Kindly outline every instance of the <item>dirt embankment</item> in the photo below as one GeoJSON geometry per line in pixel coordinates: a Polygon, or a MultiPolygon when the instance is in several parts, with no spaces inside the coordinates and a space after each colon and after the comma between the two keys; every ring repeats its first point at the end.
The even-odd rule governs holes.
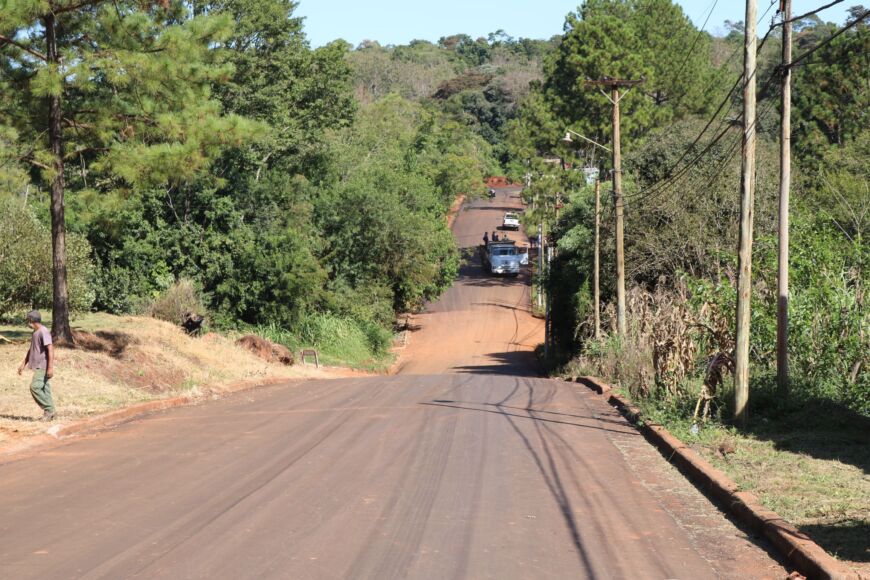
{"type": "MultiPolygon", "coordinates": [[[[348,371],[332,369],[318,370],[311,367],[292,366],[293,353],[281,351],[265,360],[245,345],[237,345],[232,338],[212,333],[196,338],[189,337],[180,329],[168,323],[145,317],[120,317],[95,313],[73,323],[77,336],[77,347],[73,349],[57,349],[55,375],[51,383],[59,415],[54,425],[71,423],[88,417],[145,402],[184,395],[198,397],[220,393],[243,383],[255,384],[280,379],[325,378],[348,375],[348,371]]],[[[35,421],[42,413],[31,398],[29,391],[30,371],[19,376],[16,371],[27,350],[27,331],[15,330],[14,343],[0,342],[0,445],[10,440],[46,431],[51,425],[35,421]]]]}

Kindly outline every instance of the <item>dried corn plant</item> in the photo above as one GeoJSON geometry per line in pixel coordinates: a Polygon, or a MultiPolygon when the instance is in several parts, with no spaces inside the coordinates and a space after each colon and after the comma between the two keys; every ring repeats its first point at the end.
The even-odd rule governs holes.
{"type": "Polygon", "coordinates": [[[729,319],[715,304],[705,303],[701,308],[699,314],[700,321],[695,324],[708,332],[712,351],[708,357],[703,385],[695,408],[694,419],[706,419],[710,416],[712,402],[721,391],[726,375],[734,372],[734,361],[733,354],[735,346],[735,340],[729,319]]]}
{"type": "Polygon", "coordinates": [[[655,311],[653,319],[653,359],[657,387],[665,392],[669,398],[677,396],[683,385],[694,369],[696,356],[699,349],[694,324],[694,318],[689,309],[686,289],[683,284],[674,292],[667,293],[660,290],[654,295],[655,311]]]}
{"type": "MultiPolygon", "coordinates": [[[[627,293],[626,308],[628,335],[619,342],[606,339],[579,358],[578,364],[586,368],[594,368],[600,375],[627,386],[632,394],[640,397],[659,396],[669,399],[693,396],[692,379],[703,373],[703,381],[695,412],[696,416],[709,417],[714,400],[720,392],[728,374],[733,372],[733,358],[734,340],[729,317],[711,303],[704,303],[698,308],[692,305],[687,287],[681,283],[675,288],[664,289],[664,283],[654,293],[635,287],[627,293]]],[[[616,314],[612,303],[604,308],[602,320],[603,326],[610,329],[610,337],[615,336],[616,314]]]]}

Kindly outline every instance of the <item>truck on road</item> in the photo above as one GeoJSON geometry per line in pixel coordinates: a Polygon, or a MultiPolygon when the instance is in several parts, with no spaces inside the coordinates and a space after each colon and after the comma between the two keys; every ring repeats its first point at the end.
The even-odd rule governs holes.
{"type": "Polygon", "coordinates": [[[514,240],[504,240],[502,241],[490,241],[481,246],[481,260],[486,271],[492,274],[499,274],[513,276],[519,275],[521,257],[519,253],[514,240]]]}

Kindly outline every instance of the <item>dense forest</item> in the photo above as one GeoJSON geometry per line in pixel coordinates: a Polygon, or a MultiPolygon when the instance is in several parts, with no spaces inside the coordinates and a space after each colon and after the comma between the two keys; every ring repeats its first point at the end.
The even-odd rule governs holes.
{"type": "MultiPolygon", "coordinates": [[[[362,340],[373,357],[386,350],[396,312],[419,307],[451,285],[460,258],[444,218],[457,194],[479,195],[490,174],[528,180],[526,226],[543,224],[555,258],[542,280],[554,312],[549,365],[595,372],[687,409],[705,388],[720,403],[733,342],[739,188],[743,23],[728,22],[729,34],[720,38],[698,29],[671,0],[588,0],[565,20],[562,33],[547,40],[516,39],[501,31],[476,39],[460,34],[393,47],[366,40],[355,48],[340,40],[312,49],[292,0],[25,2],[6,2],[0,32],[0,317],[17,317],[30,306],[75,311],[159,313],[168,300],[207,313],[213,327],[270,329],[310,341],[339,327],[362,340]],[[605,76],[645,80],[621,101],[630,333],[621,341],[613,333],[613,208],[608,181],[602,182],[602,286],[604,337],[593,339],[591,290],[593,189],[576,169],[591,166],[607,177],[611,160],[596,147],[561,142],[567,128],[605,145],[611,138],[609,101],[582,81],[605,76]]],[[[795,23],[795,56],[806,55],[793,69],[792,340],[793,393],[833,400],[870,414],[870,323],[867,230],[870,213],[870,103],[867,10],[856,6],[844,27],[809,16],[795,23]]],[[[759,109],[752,353],[756,386],[772,386],[775,374],[776,246],[781,28],[763,24],[759,48],[759,109]]]]}

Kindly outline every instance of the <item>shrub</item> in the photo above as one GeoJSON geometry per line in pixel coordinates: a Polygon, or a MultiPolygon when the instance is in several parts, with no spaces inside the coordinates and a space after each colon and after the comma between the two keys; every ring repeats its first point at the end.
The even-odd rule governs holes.
{"type": "Polygon", "coordinates": [[[147,308],[147,314],[152,317],[179,325],[186,313],[194,313],[205,316],[207,312],[199,292],[194,282],[188,279],[180,279],[160,294],[147,308]]]}
{"type": "MultiPolygon", "coordinates": [[[[40,222],[32,210],[20,200],[8,196],[0,198],[0,316],[6,316],[18,309],[25,310],[33,307],[50,308],[53,294],[52,277],[52,253],[51,234],[49,228],[40,222]]],[[[86,239],[74,233],[66,233],[68,285],[71,311],[88,311],[94,301],[94,268],[91,258],[91,248],[86,239]]]]}

